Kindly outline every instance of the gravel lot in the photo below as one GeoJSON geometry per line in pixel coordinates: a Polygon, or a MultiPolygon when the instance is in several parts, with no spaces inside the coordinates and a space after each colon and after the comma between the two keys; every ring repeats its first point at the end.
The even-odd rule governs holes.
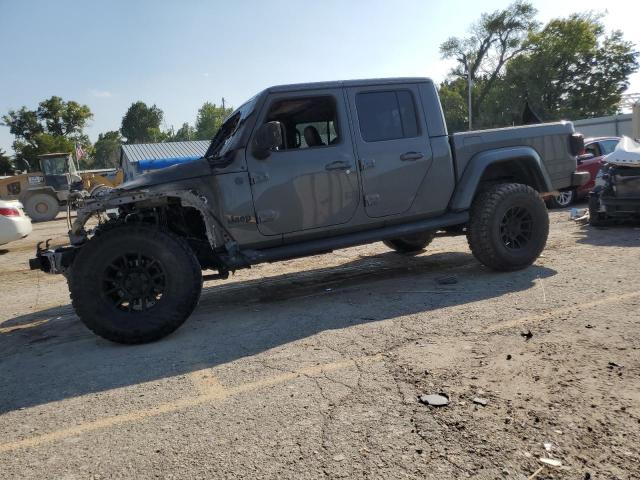
{"type": "Polygon", "coordinates": [[[640,229],[632,227],[595,229],[570,223],[567,211],[554,211],[548,247],[535,266],[516,273],[496,274],[479,265],[468,251],[464,237],[439,237],[424,254],[413,257],[392,253],[380,243],[241,271],[227,281],[206,283],[198,310],[180,330],[160,342],[132,348],[109,343],[89,333],[72,313],[64,278],[29,271],[26,263],[39,239],[65,237],[64,219],[36,225],[32,235],[0,252],[0,479],[175,478],[366,478],[379,479],[528,478],[541,467],[540,457],[560,460],[561,467],[546,466],[535,478],[639,478],[640,469],[640,229]],[[436,409],[418,402],[419,394],[445,393],[450,405],[436,409]],[[444,276],[455,276],[457,284],[441,284],[444,276]]]}

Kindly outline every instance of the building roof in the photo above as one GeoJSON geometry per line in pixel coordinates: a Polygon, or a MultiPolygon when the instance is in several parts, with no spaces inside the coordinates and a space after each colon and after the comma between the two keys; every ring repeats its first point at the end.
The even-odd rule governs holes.
{"type": "Polygon", "coordinates": [[[122,145],[122,152],[128,162],[153,161],[158,160],[162,161],[175,160],[183,160],[198,159],[204,156],[211,142],[208,139],[203,141],[189,141],[160,143],[132,144],[122,145]]]}

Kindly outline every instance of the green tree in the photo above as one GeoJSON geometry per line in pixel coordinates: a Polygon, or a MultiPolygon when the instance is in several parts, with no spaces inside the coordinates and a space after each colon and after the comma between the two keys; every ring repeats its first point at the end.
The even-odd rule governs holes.
{"type": "Polygon", "coordinates": [[[567,18],[551,20],[540,32],[532,34],[528,40],[529,51],[509,64],[504,82],[512,87],[508,90],[502,87],[506,94],[502,98],[512,104],[524,104],[525,99],[545,120],[566,119],[580,119],[615,114],[623,92],[628,88],[630,75],[638,70],[638,52],[634,51],[632,43],[624,40],[622,32],[614,31],[607,35],[600,17],[589,14],[574,14],[567,18]]]}
{"type": "Polygon", "coordinates": [[[18,110],[11,110],[2,117],[3,124],[9,127],[11,132],[15,137],[13,147],[16,153],[16,161],[20,163],[24,161],[28,162],[31,169],[37,168],[38,164],[37,156],[44,153],[65,152],[73,152],[75,143],[79,143],[89,149],[90,143],[82,130],[93,116],[88,106],[79,104],[74,101],[64,101],[61,97],[53,96],[41,102],[36,110],[30,110],[23,106],[18,110]]]}
{"type": "Polygon", "coordinates": [[[53,95],[51,98],[40,103],[37,111],[37,115],[39,119],[45,122],[47,132],[53,135],[69,137],[70,135],[81,133],[87,122],[93,116],[88,106],[79,104],[74,101],[65,102],[62,98],[53,95]]]}
{"type": "Polygon", "coordinates": [[[10,158],[8,156],[4,150],[0,149],[0,175],[6,176],[14,174],[15,170],[10,158]]]}
{"type": "Polygon", "coordinates": [[[233,110],[232,108],[224,108],[213,103],[206,101],[198,111],[195,126],[195,138],[198,140],[211,140],[214,136],[226,118],[233,110]]]}
{"type": "Polygon", "coordinates": [[[451,37],[440,45],[441,56],[445,59],[454,59],[457,63],[451,72],[451,77],[471,81],[474,86],[472,90],[472,108],[473,118],[479,115],[485,98],[499,79],[507,63],[525,50],[527,35],[537,27],[535,16],[537,12],[531,3],[521,0],[517,0],[505,9],[483,14],[478,22],[471,26],[468,38],[451,37]]]}
{"type": "Polygon", "coordinates": [[[95,168],[111,168],[119,166],[120,154],[120,148],[123,142],[123,139],[119,131],[109,131],[104,133],[99,134],[98,138],[94,145],[94,160],[93,164],[95,168]]]}
{"type": "Polygon", "coordinates": [[[449,133],[452,133],[466,130],[468,125],[468,114],[466,86],[466,82],[462,79],[458,78],[453,80],[446,80],[439,86],[439,96],[442,107],[445,113],[445,117],[449,133]]]}
{"type": "Polygon", "coordinates": [[[150,107],[140,100],[131,105],[123,117],[120,132],[126,139],[126,143],[141,143],[162,141],[163,132],[159,129],[163,118],[163,111],[154,104],[150,107]]]}
{"type": "Polygon", "coordinates": [[[196,132],[194,128],[188,123],[186,122],[171,136],[170,141],[188,141],[196,139],[196,132]]]}

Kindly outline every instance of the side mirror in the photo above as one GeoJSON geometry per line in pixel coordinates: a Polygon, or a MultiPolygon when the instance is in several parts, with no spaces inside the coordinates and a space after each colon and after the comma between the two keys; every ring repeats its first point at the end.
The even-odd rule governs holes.
{"type": "Polygon", "coordinates": [[[577,156],[577,163],[579,164],[586,160],[592,159],[596,157],[595,156],[593,153],[586,153],[577,156]]]}
{"type": "Polygon", "coordinates": [[[253,155],[259,159],[266,159],[270,154],[270,152],[281,146],[283,142],[282,129],[281,123],[277,121],[271,121],[259,127],[254,138],[253,145],[253,155]]]}

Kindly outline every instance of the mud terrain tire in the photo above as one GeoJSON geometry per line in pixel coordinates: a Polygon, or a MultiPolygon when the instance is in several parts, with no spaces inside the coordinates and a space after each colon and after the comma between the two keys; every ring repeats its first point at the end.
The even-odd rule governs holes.
{"type": "Polygon", "coordinates": [[[490,186],[477,195],[472,205],[467,233],[468,242],[473,255],[486,266],[497,271],[511,271],[524,268],[532,264],[544,249],[549,231],[549,219],[545,203],[534,189],[524,184],[512,183],[504,183],[490,186]]]}
{"type": "Polygon", "coordinates": [[[202,287],[201,267],[189,245],[181,238],[156,228],[144,226],[120,226],[106,231],[90,240],[80,249],[73,262],[68,281],[73,307],[84,324],[97,335],[114,342],[126,344],[137,344],[155,341],[173,332],[185,322],[197,305],[202,287]]]}

